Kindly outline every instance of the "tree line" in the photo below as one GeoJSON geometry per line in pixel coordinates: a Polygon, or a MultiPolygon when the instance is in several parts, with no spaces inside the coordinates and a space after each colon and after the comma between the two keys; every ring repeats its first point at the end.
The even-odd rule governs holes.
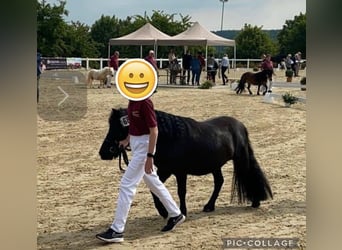
{"type": "MultiPolygon", "coordinates": [[[[108,58],[108,45],[109,39],[119,37],[130,33],[141,27],[148,22],[161,31],[171,36],[178,34],[190,27],[192,23],[190,15],[174,14],[169,14],[159,10],[153,11],[151,16],[146,15],[142,16],[140,15],[130,16],[125,19],[120,19],[115,16],[107,16],[103,15],[90,26],[78,21],[65,22],[64,17],[68,16],[69,12],[65,7],[66,1],[61,0],[56,4],[50,4],[43,0],[37,2],[37,48],[44,56],[59,57],[108,58]]],[[[287,20],[274,39],[269,32],[265,31],[260,27],[245,24],[243,28],[232,37],[228,38],[236,40],[236,53],[238,59],[257,58],[266,53],[283,56],[289,53],[293,54],[299,51],[302,53],[302,58],[306,58],[306,14],[300,13],[291,20],[287,20]]],[[[119,50],[123,57],[131,58],[140,56],[140,46],[113,46],[110,51],[119,50]]],[[[183,47],[162,46],[158,48],[158,57],[166,58],[170,49],[174,49],[177,55],[183,54],[183,47]]],[[[233,57],[233,48],[225,47],[223,52],[220,48],[209,47],[209,53],[228,53],[229,57],[233,57]]],[[[194,52],[199,50],[204,51],[206,48],[199,46],[192,46],[188,48],[194,52]]],[[[143,46],[144,54],[151,48],[147,46],[143,46]]]]}

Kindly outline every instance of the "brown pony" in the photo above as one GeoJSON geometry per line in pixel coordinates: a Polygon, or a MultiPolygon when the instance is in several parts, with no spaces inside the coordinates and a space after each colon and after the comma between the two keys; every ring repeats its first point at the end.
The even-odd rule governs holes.
{"type": "Polygon", "coordinates": [[[265,70],[255,73],[249,72],[245,72],[241,77],[238,85],[235,89],[236,93],[239,94],[243,91],[245,87],[245,83],[248,83],[247,90],[248,88],[249,94],[253,95],[250,89],[251,84],[253,85],[257,85],[258,87],[257,91],[257,95],[259,95],[260,86],[263,85],[265,90],[264,89],[263,95],[265,95],[267,91],[268,87],[267,86],[267,81],[272,75],[270,77],[269,73],[270,74],[267,70],[265,70]]]}
{"type": "Polygon", "coordinates": [[[103,87],[105,82],[106,82],[107,78],[108,75],[112,76],[114,75],[114,71],[113,68],[109,67],[104,67],[103,69],[99,70],[95,69],[91,69],[88,74],[87,80],[88,86],[88,88],[91,88],[94,80],[99,80],[100,82],[100,83],[99,87],[103,87]]]}

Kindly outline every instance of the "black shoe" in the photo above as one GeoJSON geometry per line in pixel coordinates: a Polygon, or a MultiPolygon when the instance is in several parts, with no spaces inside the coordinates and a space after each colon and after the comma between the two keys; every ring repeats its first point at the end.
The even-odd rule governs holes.
{"type": "Polygon", "coordinates": [[[268,93],[272,93],[272,90],[268,90],[268,93]]]}
{"type": "Polygon", "coordinates": [[[101,240],[109,243],[113,243],[122,242],[124,241],[123,234],[124,233],[118,233],[113,230],[114,229],[109,228],[107,231],[96,235],[96,239],[97,238],[101,240]]]}
{"type": "Polygon", "coordinates": [[[171,231],[178,225],[179,225],[184,222],[184,221],[186,217],[182,214],[178,215],[179,216],[169,218],[169,219],[166,226],[165,225],[161,231],[165,232],[170,231],[171,231]]]}

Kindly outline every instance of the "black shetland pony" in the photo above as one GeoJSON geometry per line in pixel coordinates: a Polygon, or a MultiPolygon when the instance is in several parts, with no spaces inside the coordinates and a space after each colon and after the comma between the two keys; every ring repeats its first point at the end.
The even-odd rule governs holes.
{"type": "Polygon", "coordinates": [[[257,85],[258,87],[257,91],[257,95],[259,95],[260,86],[263,85],[265,89],[263,93],[263,95],[265,95],[267,91],[268,87],[267,86],[267,80],[272,78],[272,71],[266,70],[262,70],[262,71],[255,73],[250,72],[246,72],[242,74],[238,85],[235,89],[236,93],[239,94],[243,91],[245,87],[245,83],[248,83],[247,90],[248,88],[249,94],[253,95],[250,89],[251,84],[252,85],[257,85]]]}
{"type": "MultiPolygon", "coordinates": [[[[190,118],[173,115],[160,111],[156,111],[159,132],[158,136],[154,161],[160,179],[163,183],[173,174],[176,178],[181,212],[187,215],[186,202],[185,203],[187,174],[201,176],[199,175],[213,174],[214,180],[214,190],[208,202],[204,207],[203,211],[208,212],[215,210],[215,203],[221,188],[224,181],[221,169],[224,164],[229,160],[233,160],[234,170],[231,199],[231,202],[237,193],[239,203],[249,201],[252,203],[252,207],[260,207],[260,202],[269,198],[273,198],[271,189],[267,179],[260,167],[255,157],[248,136],[247,128],[239,121],[231,117],[224,116],[218,117],[201,122],[196,121],[190,118]]],[[[119,156],[120,152],[119,146],[119,141],[125,139],[128,133],[128,127],[123,125],[122,122],[127,114],[127,109],[113,109],[109,119],[109,130],[101,147],[99,153],[102,160],[111,160],[119,156]]],[[[157,197],[153,195],[155,205],[160,215],[166,218],[168,215],[167,211],[157,197]]]]}

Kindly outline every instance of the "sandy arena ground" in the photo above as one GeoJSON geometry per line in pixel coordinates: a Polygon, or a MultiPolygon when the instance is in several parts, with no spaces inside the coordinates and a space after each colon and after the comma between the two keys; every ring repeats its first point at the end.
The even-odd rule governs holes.
{"type": "MultiPolygon", "coordinates": [[[[56,121],[37,115],[38,130],[37,207],[38,216],[37,235],[38,249],[202,249],[222,249],[223,243],[222,238],[243,237],[268,237],[299,238],[300,249],[306,249],[306,104],[298,103],[289,108],[284,107],[283,103],[277,100],[272,104],[264,102],[262,96],[250,96],[246,92],[238,96],[227,86],[218,85],[212,89],[204,90],[193,88],[173,88],[159,87],[157,92],[152,98],[156,109],[200,120],[222,115],[232,116],[242,121],[248,129],[251,141],[256,157],[266,174],[273,190],[274,199],[263,202],[259,209],[253,209],[244,204],[230,203],[230,196],[232,173],[232,162],[227,162],[223,168],[225,181],[216,205],[216,210],[211,213],[205,213],[201,210],[208,200],[213,189],[213,179],[211,175],[198,177],[188,176],[187,195],[188,216],[186,221],[173,232],[165,233],[160,232],[166,221],[158,215],[153,205],[151,196],[144,183],[140,184],[130,212],[125,233],[125,241],[120,244],[104,244],[95,238],[95,234],[107,229],[112,221],[121,174],[118,167],[118,161],[102,161],[97,153],[108,130],[107,120],[112,107],[127,107],[127,101],[117,91],[115,87],[108,89],[86,89],[86,111],[82,117],[72,120],[61,119],[56,121]]],[[[52,103],[61,101],[61,96],[52,96],[48,97],[52,104],[40,108],[39,112],[57,117],[63,110],[63,105],[68,106],[68,100],[57,108],[52,103]]],[[[306,92],[295,88],[273,88],[274,93],[292,92],[297,96],[306,97],[306,92]]],[[[176,201],[178,201],[175,178],[171,177],[166,184],[176,201]]],[[[42,79],[41,84],[62,84],[63,79],[46,80],[42,79]]],[[[42,105],[44,105],[44,95],[49,95],[43,88],[41,95],[42,105]]],[[[80,113],[76,104],[68,108],[74,108],[74,114],[80,113]]],[[[256,93],[256,87],[252,87],[252,91],[256,93]]]]}

